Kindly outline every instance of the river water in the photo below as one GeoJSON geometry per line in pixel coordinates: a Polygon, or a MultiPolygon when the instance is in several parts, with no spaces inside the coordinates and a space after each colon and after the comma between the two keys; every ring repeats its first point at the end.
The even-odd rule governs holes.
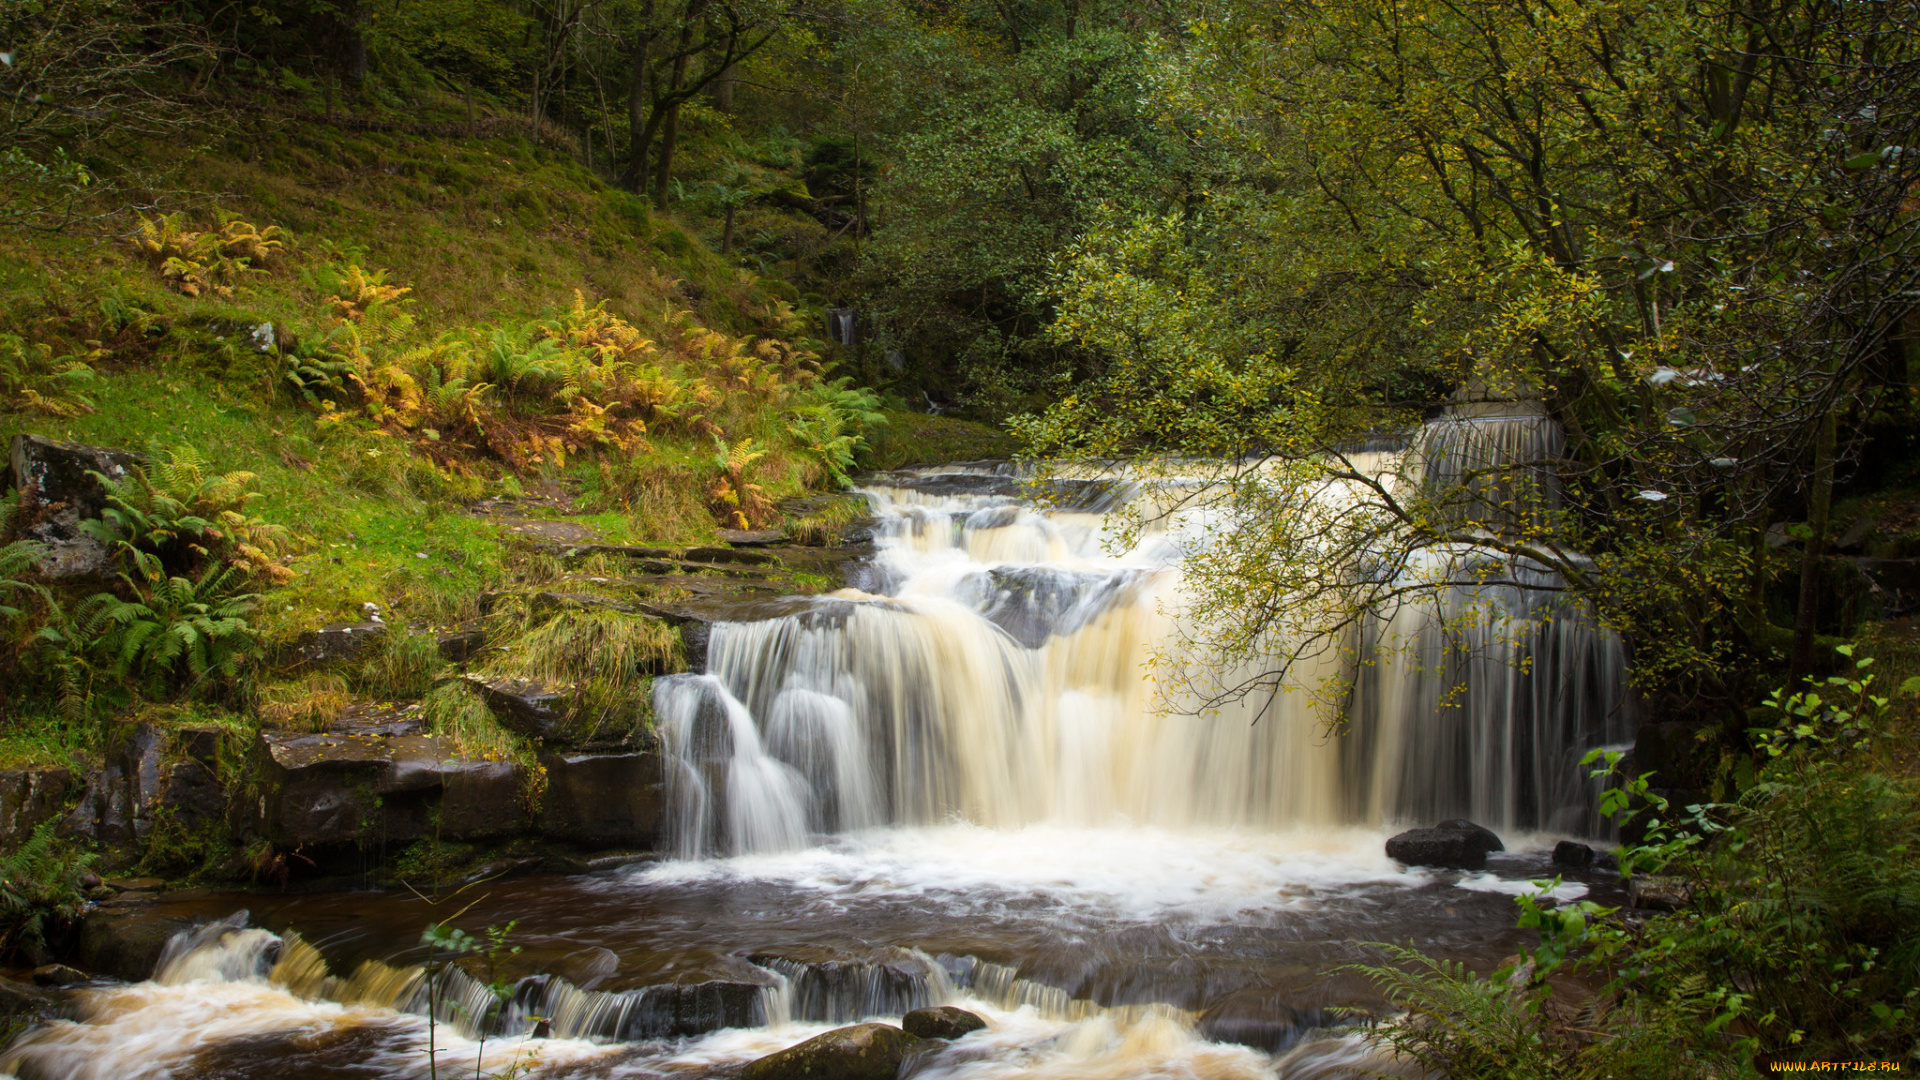
{"type": "MultiPolygon", "coordinates": [[[[1591,832],[1590,792],[1574,766],[1584,748],[1620,738],[1618,644],[1570,612],[1513,588],[1480,623],[1493,657],[1452,669],[1454,692],[1434,691],[1418,623],[1381,625],[1407,641],[1351,699],[1350,736],[1330,737],[1319,715],[1286,696],[1189,716],[1163,676],[1183,602],[1182,561],[1196,533],[1174,519],[1116,550],[1105,514],[1157,494],[1115,479],[1053,487],[1046,507],[1003,466],[919,470],[873,482],[877,554],[860,584],[788,616],[715,627],[706,674],[659,679],[654,702],[667,758],[671,856],[586,875],[505,879],[432,899],[407,892],[199,897],[156,904],[154,916],[186,916],[207,925],[174,941],[151,981],[77,991],[70,1019],[26,1034],[0,1062],[20,1078],[428,1077],[438,1076],[713,1077],[834,1026],[949,1002],[980,1012],[990,1027],[913,1061],[914,1077],[1336,1077],[1387,1067],[1354,1032],[1363,1013],[1388,1011],[1367,981],[1342,966],[1377,959],[1368,942],[1402,942],[1488,971],[1523,945],[1512,897],[1553,873],[1544,854],[1555,838],[1591,832]],[[1474,874],[1403,867],[1384,856],[1383,841],[1398,825],[1459,813],[1499,829],[1510,849],[1474,874]],[[446,977],[429,1037],[420,931],[452,915],[473,932],[514,923],[513,952],[446,977]],[[486,979],[508,988],[506,1006],[491,1010],[486,979]],[[552,1038],[525,1037],[544,1016],[552,1038]]],[[[1565,880],[1556,895],[1619,899],[1607,874],[1565,880]]]]}

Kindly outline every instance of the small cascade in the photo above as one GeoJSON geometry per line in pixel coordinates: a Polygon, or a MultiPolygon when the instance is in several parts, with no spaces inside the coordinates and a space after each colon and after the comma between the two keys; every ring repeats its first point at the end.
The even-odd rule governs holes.
{"type": "MultiPolygon", "coordinates": [[[[834,833],[961,820],[997,829],[1038,825],[1281,829],[1304,825],[1385,825],[1464,815],[1499,829],[1602,835],[1579,759],[1592,746],[1623,741],[1629,732],[1621,645],[1540,566],[1499,564],[1475,548],[1427,552],[1406,574],[1446,584],[1424,602],[1377,612],[1353,644],[1346,735],[1330,739],[1305,694],[1282,693],[1197,717],[1166,706],[1179,697],[1147,664],[1204,667],[1209,659],[1168,655],[1184,603],[1181,517],[1142,531],[1130,551],[1110,551],[1107,513],[1130,503],[1149,511],[1165,505],[1163,490],[1110,477],[1054,486],[1041,503],[1009,466],[972,466],[890,475],[864,490],[877,516],[871,592],[847,590],[783,617],[713,627],[706,674],[658,679],[654,703],[670,758],[671,815],[682,856],[788,851],[834,833]]],[[[1358,467],[1397,470],[1444,497],[1477,530],[1545,537],[1558,503],[1552,468],[1563,443],[1557,427],[1533,406],[1474,407],[1429,423],[1417,436],[1353,452],[1358,467]]],[[[1330,656],[1300,684],[1343,673],[1330,656]]]]}

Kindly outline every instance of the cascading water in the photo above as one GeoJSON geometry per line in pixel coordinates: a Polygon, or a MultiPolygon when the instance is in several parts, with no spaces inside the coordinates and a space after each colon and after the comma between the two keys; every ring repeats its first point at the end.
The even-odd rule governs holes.
{"type": "MultiPolygon", "coordinates": [[[[475,955],[428,978],[419,931],[446,914],[403,892],[161,902],[153,917],[206,924],[173,939],[149,982],[89,985],[0,1056],[0,1069],[24,1080],[216,1080],[245,1076],[526,1075],[544,1080],[736,1076],[742,1064],[839,1025],[950,1002],[980,1014],[989,1027],[902,1064],[914,1080],[1342,1080],[1398,1070],[1346,1026],[1354,1011],[1389,1007],[1338,967],[1368,957],[1353,942],[1412,939],[1433,955],[1490,969],[1524,943],[1508,899],[1553,873],[1539,849],[1497,855],[1486,872],[1461,874],[1397,865],[1381,851],[1386,826],[1462,814],[1506,832],[1597,833],[1578,759],[1588,746],[1625,739],[1621,651],[1543,568],[1472,542],[1425,552],[1403,573],[1451,582],[1432,604],[1377,610],[1345,651],[1369,662],[1302,672],[1351,678],[1346,733],[1330,737],[1304,695],[1279,694],[1192,716],[1150,658],[1204,665],[1205,656],[1168,656],[1190,604],[1188,553],[1208,532],[1176,517],[1148,528],[1128,551],[1108,551],[1106,511],[1131,504],[1159,508],[1167,491],[1114,478],[1052,482],[1041,510],[1011,469],[979,466],[916,471],[868,487],[879,538],[861,590],[795,603],[782,617],[714,625],[705,673],[659,678],[654,704],[666,754],[672,859],[591,874],[492,881],[459,900],[462,929],[516,926],[504,1001],[475,955]],[[267,915],[215,918],[258,899],[267,915]]],[[[1491,535],[1538,535],[1554,514],[1549,470],[1559,437],[1541,416],[1480,415],[1435,423],[1407,446],[1370,446],[1354,464],[1464,495],[1460,520],[1491,535]]],[[[1568,870],[1555,898],[1619,890],[1603,873],[1568,870]]]]}
{"type": "MultiPolygon", "coordinates": [[[[1148,657],[1166,651],[1183,602],[1180,525],[1147,530],[1131,551],[1108,551],[1102,512],[1127,499],[1155,497],[1119,483],[1088,484],[1070,493],[1071,508],[1045,512],[1020,504],[1004,469],[918,473],[864,489],[878,518],[874,593],[844,592],[784,618],[714,626],[706,675],[660,679],[654,701],[673,766],[669,784],[681,855],[791,850],[824,833],[959,819],[998,829],[1031,825],[1279,828],[1343,823],[1384,824],[1466,815],[1502,831],[1601,832],[1578,761],[1589,747],[1625,739],[1624,663],[1618,641],[1564,593],[1550,570],[1510,560],[1479,576],[1462,568],[1493,558],[1473,548],[1428,552],[1408,573],[1450,573],[1437,605],[1405,605],[1370,620],[1343,738],[1327,738],[1302,696],[1283,693],[1196,717],[1171,708],[1144,674],[1148,657]]],[[[1558,430],[1542,416],[1449,418],[1430,425],[1412,447],[1424,483],[1457,487],[1476,522],[1505,513],[1517,527],[1537,526],[1555,499],[1544,462],[1558,453],[1558,430]]]]}

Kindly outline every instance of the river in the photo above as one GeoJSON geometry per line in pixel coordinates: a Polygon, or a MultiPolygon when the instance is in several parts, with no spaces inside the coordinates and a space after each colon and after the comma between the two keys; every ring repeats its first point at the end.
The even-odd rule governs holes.
{"type": "MultiPolygon", "coordinates": [[[[1378,959],[1369,942],[1400,942],[1489,971],[1523,945],[1512,897],[1554,873],[1545,854],[1557,838],[1596,832],[1578,753],[1621,736],[1618,644],[1568,610],[1543,619],[1522,589],[1500,598],[1503,616],[1481,628],[1508,648],[1455,673],[1460,688],[1441,705],[1421,624],[1381,620],[1408,641],[1349,701],[1348,735],[1332,735],[1306,693],[1194,711],[1164,673],[1205,657],[1170,654],[1183,611],[1182,563],[1200,531],[1177,516],[1116,547],[1108,512],[1163,497],[1146,485],[1110,478],[1053,487],[1046,506],[1004,466],[948,466],[876,478],[864,490],[876,513],[876,555],[855,587],[777,617],[714,627],[706,673],[659,679],[654,700],[666,755],[673,851],[592,874],[496,880],[442,893],[204,894],[156,903],[155,916],[188,916],[207,925],[174,941],[151,981],[78,990],[70,1019],[27,1033],[0,1062],[22,1079],[428,1077],[422,928],[453,916],[471,932],[513,924],[509,955],[470,958],[450,981],[431,1036],[438,1076],[713,1077],[834,1026],[952,1002],[981,1014],[990,1027],[912,1061],[916,1078],[1337,1077],[1381,1066],[1353,1025],[1390,1011],[1368,981],[1343,966],[1378,959]],[[1509,847],[1476,873],[1404,867],[1383,855],[1395,827],[1457,813],[1495,827],[1509,847]],[[508,988],[506,1007],[489,1012],[488,977],[508,988]],[[526,1037],[541,1016],[552,1037],[526,1037]]],[[[1572,873],[1556,895],[1619,902],[1610,874],[1572,873]]]]}

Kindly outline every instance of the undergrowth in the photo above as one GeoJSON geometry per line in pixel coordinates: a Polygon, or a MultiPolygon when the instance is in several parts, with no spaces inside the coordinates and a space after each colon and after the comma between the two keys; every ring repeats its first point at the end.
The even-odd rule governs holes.
{"type": "MultiPolygon", "coordinates": [[[[1648,786],[1649,775],[1623,777],[1603,798],[1603,809],[1622,820],[1645,815],[1645,839],[1620,851],[1623,874],[1657,874],[1683,884],[1689,901],[1677,911],[1633,918],[1589,902],[1560,905],[1523,896],[1521,926],[1539,930],[1540,946],[1523,954],[1521,965],[1484,977],[1402,947],[1383,946],[1390,964],[1360,967],[1407,1013],[1370,1036],[1385,1049],[1448,1077],[1731,1077],[1777,1062],[1870,1061],[1895,1066],[1920,1062],[1920,830],[1920,780],[1913,772],[1912,696],[1920,695],[1920,677],[1905,679],[1897,696],[1882,693],[1870,670],[1875,660],[1842,646],[1850,671],[1768,699],[1771,719],[1751,732],[1759,766],[1736,798],[1720,803],[1673,807],[1648,786]],[[1564,967],[1606,986],[1599,1001],[1577,1009],[1559,1000],[1547,977],[1564,967]]],[[[1620,763],[1617,751],[1590,755],[1604,774],[1620,763]]]]}

